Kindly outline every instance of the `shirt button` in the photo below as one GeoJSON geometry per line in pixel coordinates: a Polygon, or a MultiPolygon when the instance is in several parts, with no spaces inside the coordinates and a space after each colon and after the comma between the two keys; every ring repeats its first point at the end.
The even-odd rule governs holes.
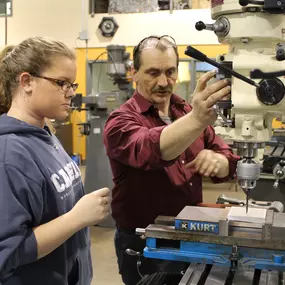
{"type": "Polygon", "coordinates": [[[192,183],[190,181],[190,186],[192,186],[192,183]]]}
{"type": "Polygon", "coordinates": [[[180,161],[183,163],[181,164],[185,164],[185,160],[180,161]]]}

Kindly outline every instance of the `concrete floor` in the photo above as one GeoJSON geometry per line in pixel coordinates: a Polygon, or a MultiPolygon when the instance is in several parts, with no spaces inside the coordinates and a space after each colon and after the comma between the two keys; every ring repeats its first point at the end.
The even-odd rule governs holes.
{"type": "Polygon", "coordinates": [[[123,283],[118,272],[117,262],[116,257],[113,240],[114,240],[114,229],[111,229],[99,227],[91,227],[90,231],[91,235],[92,245],[92,256],[94,276],[93,280],[92,285],[118,285],[123,283]]]}
{"type": "MultiPolygon", "coordinates": [[[[116,256],[114,246],[114,229],[109,228],[97,227],[91,227],[92,253],[94,276],[93,280],[92,285],[123,285],[118,270],[116,256]]],[[[216,203],[217,197],[222,194],[233,197],[241,199],[245,199],[244,193],[238,188],[234,182],[229,183],[225,183],[216,185],[212,183],[206,178],[203,183],[203,187],[204,203],[216,203]]],[[[82,176],[84,181],[85,170],[84,167],[81,167],[82,176]]]]}

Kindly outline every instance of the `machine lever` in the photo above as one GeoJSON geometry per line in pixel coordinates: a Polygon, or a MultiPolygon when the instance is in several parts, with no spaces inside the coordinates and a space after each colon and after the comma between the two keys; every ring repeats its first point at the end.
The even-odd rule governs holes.
{"type": "Polygon", "coordinates": [[[267,79],[274,78],[278,77],[285,76],[285,70],[273,72],[267,72],[265,73],[258,69],[255,69],[250,72],[250,77],[253,79],[267,79]]]}
{"type": "Polygon", "coordinates": [[[184,53],[188,56],[203,62],[206,62],[224,71],[225,71],[233,76],[238,78],[243,81],[258,88],[260,87],[260,85],[254,81],[250,79],[223,65],[209,58],[204,54],[191,46],[187,46],[187,47],[184,53]]]}
{"type": "Polygon", "coordinates": [[[240,0],[239,3],[241,6],[246,6],[250,4],[259,5],[264,5],[265,3],[264,1],[248,0],[240,0]]]}
{"type": "Polygon", "coordinates": [[[209,30],[213,31],[214,29],[214,28],[213,24],[205,24],[204,22],[200,21],[196,23],[195,27],[198,31],[202,31],[203,29],[208,30],[209,30]]]}

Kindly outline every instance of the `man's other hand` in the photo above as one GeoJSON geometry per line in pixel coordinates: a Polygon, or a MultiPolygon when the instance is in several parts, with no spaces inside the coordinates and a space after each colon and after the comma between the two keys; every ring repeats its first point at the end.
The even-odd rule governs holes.
{"type": "Polygon", "coordinates": [[[196,158],[194,160],[184,166],[187,168],[191,168],[193,169],[200,174],[207,177],[214,177],[212,176],[224,177],[228,175],[229,167],[229,163],[227,158],[223,155],[207,149],[203,149],[205,150],[200,151],[196,158]]]}

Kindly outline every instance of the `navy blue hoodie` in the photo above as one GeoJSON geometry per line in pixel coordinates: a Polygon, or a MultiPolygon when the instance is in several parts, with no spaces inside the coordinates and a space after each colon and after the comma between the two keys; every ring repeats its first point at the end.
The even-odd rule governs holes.
{"type": "Polygon", "coordinates": [[[87,228],[76,233],[63,244],[47,256],[37,260],[37,243],[32,228],[48,222],[70,211],[79,199],[84,195],[84,191],[79,168],[69,157],[55,136],[51,134],[47,126],[43,129],[33,126],[4,114],[0,118],[0,285],[90,285],[92,277],[92,270],[89,232],[87,228]]]}

